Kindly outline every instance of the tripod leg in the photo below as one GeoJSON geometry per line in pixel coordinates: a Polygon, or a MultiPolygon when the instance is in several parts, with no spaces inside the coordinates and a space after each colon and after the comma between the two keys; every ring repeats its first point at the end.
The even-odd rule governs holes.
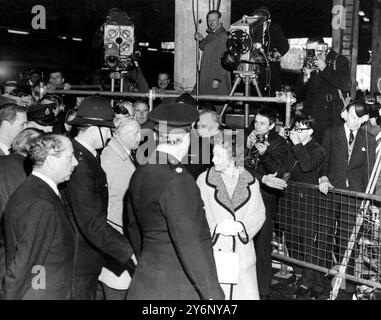
{"type": "MultiPolygon", "coordinates": [[[[237,87],[241,81],[241,77],[239,75],[237,76],[236,77],[236,78],[232,88],[229,94],[229,96],[233,96],[234,93],[237,87]]],[[[222,119],[223,115],[225,112],[228,106],[228,103],[224,104],[222,111],[220,113],[220,119],[222,119]]]]}
{"type": "MultiPolygon", "coordinates": [[[[250,106],[248,102],[245,102],[244,107],[244,125],[246,129],[249,125],[249,116],[250,106]]],[[[250,95],[250,80],[249,76],[245,76],[245,97],[249,97],[250,95]]]]}
{"type": "Polygon", "coordinates": [[[262,94],[260,88],[259,88],[257,80],[255,78],[251,80],[253,85],[254,86],[259,97],[262,97],[262,94]]]}

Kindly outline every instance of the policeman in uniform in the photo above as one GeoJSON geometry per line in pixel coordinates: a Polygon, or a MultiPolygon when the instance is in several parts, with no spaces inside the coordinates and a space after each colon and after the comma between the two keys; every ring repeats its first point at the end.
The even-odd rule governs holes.
{"type": "Polygon", "coordinates": [[[73,287],[73,299],[78,300],[96,299],[98,277],[103,266],[107,266],[108,269],[119,275],[126,269],[130,271],[133,266],[130,259],[134,253],[128,239],[107,223],[108,195],[108,189],[106,175],[101,166],[96,149],[102,149],[106,142],[111,136],[110,128],[114,128],[112,108],[110,100],[97,96],[91,96],[84,99],[79,107],[76,117],[67,123],[74,126],[78,126],[78,135],[73,141],[74,154],[79,163],[64,191],[66,197],[74,219],[77,233],[77,246],[75,262],[75,271],[73,287]]]}
{"type": "Polygon", "coordinates": [[[127,295],[127,300],[169,300],[224,299],[224,295],[218,282],[209,229],[205,215],[199,189],[190,173],[182,166],[181,161],[187,154],[190,142],[190,126],[198,119],[198,113],[195,107],[182,103],[170,103],[160,105],[151,112],[150,119],[155,122],[155,128],[159,144],[147,163],[139,167],[134,173],[130,182],[128,198],[128,233],[139,261],[127,295]]]}

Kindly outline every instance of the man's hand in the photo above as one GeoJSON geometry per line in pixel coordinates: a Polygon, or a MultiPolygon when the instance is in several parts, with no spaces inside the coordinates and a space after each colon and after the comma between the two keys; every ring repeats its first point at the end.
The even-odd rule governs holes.
{"type": "Polygon", "coordinates": [[[247,139],[247,143],[246,144],[247,148],[251,149],[255,143],[256,141],[256,134],[254,129],[250,134],[247,139]]]}
{"type": "Polygon", "coordinates": [[[201,33],[197,32],[194,34],[195,41],[196,40],[200,41],[203,40],[203,37],[201,33]]]}
{"type": "Polygon", "coordinates": [[[295,145],[301,143],[301,141],[298,133],[293,130],[291,130],[290,133],[289,137],[293,144],[295,145]]]}
{"type": "Polygon", "coordinates": [[[279,178],[276,177],[277,173],[276,171],[275,173],[266,175],[264,175],[262,179],[262,183],[263,183],[268,186],[268,187],[277,189],[282,190],[287,187],[287,184],[283,179],[279,178]]]}
{"type": "Polygon", "coordinates": [[[211,83],[212,89],[218,89],[220,85],[220,81],[215,79],[213,80],[212,81],[212,85],[211,83]]]}
{"type": "Polygon", "coordinates": [[[266,150],[267,152],[268,143],[264,142],[266,143],[256,143],[255,146],[259,153],[261,155],[265,154],[266,150]]]}
{"type": "Polygon", "coordinates": [[[333,186],[329,181],[327,177],[321,177],[319,183],[319,188],[320,192],[321,192],[326,195],[328,194],[329,188],[333,188],[333,186]]]}
{"type": "Polygon", "coordinates": [[[310,68],[304,67],[302,68],[303,76],[303,81],[306,82],[308,81],[311,75],[312,70],[310,68]]]}
{"type": "Polygon", "coordinates": [[[71,85],[68,83],[64,83],[63,88],[63,90],[70,90],[71,89],[71,85]]]}
{"type": "Polygon", "coordinates": [[[320,59],[318,59],[314,61],[315,66],[320,70],[318,71],[322,71],[324,70],[326,66],[326,62],[320,59]]]}

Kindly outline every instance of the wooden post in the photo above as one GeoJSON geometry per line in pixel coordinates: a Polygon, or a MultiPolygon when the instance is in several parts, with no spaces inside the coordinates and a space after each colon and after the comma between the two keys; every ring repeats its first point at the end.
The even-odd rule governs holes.
{"type": "Polygon", "coordinates": [[[371,94],[377,93],[381,93],[381,1],[379,0],[377,1],[375,0],[373,6],[373,14],[372,37],[372,53],[371,76],[371,94]]]}
{"type": "Polygon", "coordinates": [[[358,16],[360,0],[333,0],[333,7],[332,12],[333,16],[332,21],[332,48],[338,53],[347,57],[350,63],[351,77],[351,96],[354,97],[356,92],[356,74],[357,68],[358,46],[359,20],[359,16],[358,16]]]}

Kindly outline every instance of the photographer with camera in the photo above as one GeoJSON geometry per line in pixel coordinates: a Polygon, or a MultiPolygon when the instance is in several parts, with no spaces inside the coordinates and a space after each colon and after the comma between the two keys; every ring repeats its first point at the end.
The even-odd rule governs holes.
{"type": "Polygon", "coordinates": [[[314,137],[317,142],[321,143],[325,129],[334,126],[342,124],[340,117],[341,111],[344,105],[344,99],[348,94],[350,90],[350,73],[349,62],[346,57],[338,54],[332,49],[328,50],[328,46],[321,37],[312,37],[307,40],[306,47],[306,58],[302,69],[302,73],[298,79],[295,86],[296,95],[298,101],[303,101],[303,112],[315,120],[313,125],[314,131],[314,137]]]}
{"type": "Polygon", "coordinates": [[[267,107],[262,107],[257,111],[254,121],[254,128],[248,136],[246,143],[247,148],[245,160],[245,166],[249,172],[253,174],[260,182],[260,187],[261,193],[266,209],[266,220],[262,228],[254,238],[255,248],[257,259],[257,264],[258,286],[261,300],[265,300],[269,299],[272,274],[272,261],[271,254],[272,248],[271,244],[272,236],[273,222],[276,212],[276,207],[279,194],[279,189],[283,189],[287,184],[281,179],[286,171],[286,165],[288,150],[288,145],[284,138],[277,134],[275,130],[276,115],[275,111],[267,107]],[[277,179],[275,184],[270,187],[268,183],[269,179],[277,179]]]}
{"type": "MultiPolygon", "coordinates": [[[[268,66],[264,63],[260,64],[259,83],[263,95],[270,96],[275,96],[275,92],[281,90],[281,72],[280,59],[288,52],[289,48],[288,40],[284,34],[280,25],[276,23],[272,22],[272,20],[269,8],[262,6],[252,11],[251,16],[258,16],[263,18],[263,28],[253,34],[254,38],[253,39],[254,45],[261,46],[267,57],[268,66]]],[[[273,107],[279,107],[276,103],[273,107]]]]}
{"type": "MultiPolygon", "coordinates": [[[[324,247],[325,243],[322,239],[328,233],[324,226],[319,222],[319,218],[323,214],[319,212],[318,200],[311,199],[312,204],[310,212],[306,213],[302,206],[306,205],[300,202],[301,195],[297,192],[291,195],[294,206],[285,217],[284,225],[288,251],[291,257],[297,259],[301,259],[306,262],[318,265],[318,261],[324,261],[324,247]]],[[[280,135],[289,140],[289,150],[287,166],[289,171],[289,180],[316,185],[318,181],[320,171],[325,155],[323,147],[318,144],[312,136],[314,131],[311,127],[311,121],[305,115],[295,117],[294,122],[290,129],[281,128],[280,135]]],[[[294,299],[300,300],[308,295],[316,299],[320,297],[323,291],[324,283],[324,275],[320,272],[311,269],[298,266],[293,266],[295,274],[300,275],[300,280],[296,281],[297,287],[294,293],[294,299]]]]}

